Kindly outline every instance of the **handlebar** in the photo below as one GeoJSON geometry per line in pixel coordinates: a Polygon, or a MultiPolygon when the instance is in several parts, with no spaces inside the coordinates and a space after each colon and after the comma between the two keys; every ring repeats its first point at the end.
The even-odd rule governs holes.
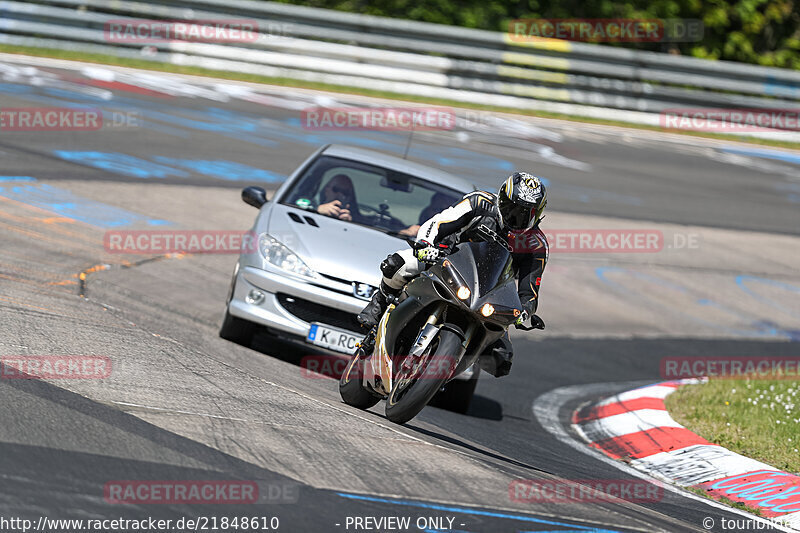
{"type": "MultiPolygon", "coordinates": [[[[512,250],[507,241],[497,233],[484,224],[482,224],[475,229],[480,234],[488,241],[499,244],[511,252],[512,250]]],[[[407,237],[406,241],[412,249],[419,250],[427,247],[434,246],[430,243],[422,239],[418,239],[414,237],[407,237]]],[[[442,251],[449,251],[451,247],[441,243],[435,246],[442,251]]]]}
{"type": "MultiPolygon", "coordinates": [[[[412,249],[416,250],[420,250],[434,245],[426,241],[421,239],[417,239],[412,237],[407,237],[406,241],[412,249]]],[[[446,251],[450,250],[450,247],[444,244],[435,245],[441,251],[446,251]]]]}

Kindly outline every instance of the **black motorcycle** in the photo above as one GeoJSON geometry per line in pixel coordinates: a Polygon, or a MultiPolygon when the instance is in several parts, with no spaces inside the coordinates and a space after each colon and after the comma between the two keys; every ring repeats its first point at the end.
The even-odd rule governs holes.
{"type": "MultiPolygon", "coordinates": [[[[368,333],[340,378],[339,389],[344,403],[363,409],[370,408],[382,399],[386,399],[385,414],[391,421],[402,424],[415,417],[446,383],[472,366],[490,345],[503,335],[522,313],[522,305],[518,296],[510,249],[505,239],[484,225],[477,230],[480,241],[460,243],[450,248],[442,246],[441,258],[410,282],[401,294],[390,303],[379,324],[368,333]]],[[[424,241],[408,240],[413,249],[420,249],[430,245],[424,241]]],[[[533,327],[517,326],[526,331],[533,327]]]]}

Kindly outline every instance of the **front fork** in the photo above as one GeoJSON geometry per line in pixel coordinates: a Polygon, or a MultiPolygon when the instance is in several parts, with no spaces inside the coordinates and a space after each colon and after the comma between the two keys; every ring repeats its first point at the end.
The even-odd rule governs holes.
{"type": "MultiPolygon", "coordinates": [[[[417,362],[419,357],[424,354],[443,326],[437,324],[446,306],[443,304],[432,313],[421,330],[408,356],[403,359],[401,371],[410,371],[417,362]]],[[[466,349],[469,345],[473,335],[477,327],[477,323],[472,322],[464,334],[464,339],[462,343],[462,354],[457,361],[453,361],[453,369],[457,368],[466,349]]]]}
{"type": "MultiPolygon", "coordinates": [[[[367,364],[371,371],[365,377],[365,385],[369,383],[376,392],[389,396],[395,384],[394,379],[395,371],[393,361],[385,341],[386,335],[386,328],[389,317],[395,306],[390,305],[376,328],[367,337],[374,336],[375,346],[368,358],[367,364]]],[[[438,324],[447,305],[443,302],[433,310],[427,319],[410,350],[409,355],[403,358],[403,367],[408,363],[413,364],[419,357],[423,355],[435,338],[442,326],[438,324]]],[[[476,324],[472,322],[466,332],[462,347],[465,351],[476,329],[476,324]]],[[[457,360],[453,368],[459,364],[457,360]]]]}
{"type": "Polygon", "coordinates": [[[444,309],[444,305],[440,305],[433,311],[421,329],[420,332],[411,348],[409,355],[417,357],[423,354],[435,337],[441,327],[436,325],[439,320],[444,309]]]}
{"type": "MultiPolygon", "coordinates": [[[[380,382],[376,381],[387,396],[392,392],[394,385],[394,376],[395,372],[392,357],[385,342],[385,332],[386,322],[392,309],[390,305],[378,328],[376,349],[372,357],[373,369],[380,378],[380,382]],[[376,369],[374,363],[379,363],[376,369]]],[[[403,362],[415,359],[424,353],[437,334],[440,326],[436,326],[445,308],[445,304],[441,304],[432,311],[410,351],[409,355],[403,358],[403,362]]]]}

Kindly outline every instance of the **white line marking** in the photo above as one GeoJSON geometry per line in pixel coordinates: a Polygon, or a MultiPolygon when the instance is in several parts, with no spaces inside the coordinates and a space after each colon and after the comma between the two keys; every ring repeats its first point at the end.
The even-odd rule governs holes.
{"type": "Polygon", "coordinates": [[[172,413],[206,417],[218,419],[247,422],[247,420],[239,418],[228,417],[217,415],[179,410],[145,405],[126,402],[110,401],[110,403],[117,405],[125,406],[172,413]]]}
{"type": "Polygon", "coordinates": [[[676,484],[684,486],[691,486],[717,479],[760,470],[777,470],[779,469],[740,455],[720,446],[714,445],[693,445],[681,449],[658,453],[644,458],[632,460],[630,465],[660,479],[664,479],[676,484]]]}

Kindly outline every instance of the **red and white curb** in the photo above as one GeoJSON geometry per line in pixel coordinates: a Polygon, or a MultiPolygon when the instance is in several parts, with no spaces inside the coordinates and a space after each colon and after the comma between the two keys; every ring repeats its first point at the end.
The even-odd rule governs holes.
{"type": "Polygon", "coordinates": [[[717,498],[723,497],[760,511],[762,516],[777,520],[794,529],[800,530],[800,476],[781,471],[764,463],[743,456],[707,441],[679,424],[669,416],[663,400],[682,385],[700,383],[700,380],[680,380],[660,383],[628,391],[584,407],[573,413],[573,428],[594,447],[613,459],[625,461],[632,467],[661,480],[681,486],[703,489],[711,496],[717,498]]]}

